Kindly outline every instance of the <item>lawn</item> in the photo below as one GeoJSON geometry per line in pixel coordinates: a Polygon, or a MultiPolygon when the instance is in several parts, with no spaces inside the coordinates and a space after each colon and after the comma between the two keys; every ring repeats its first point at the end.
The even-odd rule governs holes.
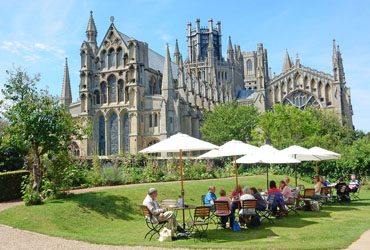
{"type": "MultiPolygon", "coordinates": [[[[370,228],[370,190],[362,190],[361,196],[362,200],[345,204],[326,205],[320,212],[305,212],[301,211],[299,216],[292,214],[280,219],[276,219],[274,226],[265,220],[259,228],[243,230],[239,232],[216,230],[213,224],[208,231],[209,241],[180,240],[166,243],[159,243],[155,237],[151,242],[142,239],[147,231],[139,206],[144,198],[149,187],[156,187],[159,191],[158,200],[169,198],[177,198],[180,190],[180,182],[149,184],[111,189],[75,195],[69,198],[45,202],[45,205],[28,207],[20,206],[11,208],[0,213],[0,223],[18,228],[49,235],[101,244],[122,245],[144,245],[172,247],[211,248],[268,249],[340,249],[345,248],[352,242],[359,238],[362,233],[370,228]]],[[[218,179],[220,180],[189,181],[184,183],[186,204],[200,205],[200,196],[206,193],[207,187],[211,185],[231,191],[234,185],[234,179],[218,179]]],[[[239,182],[243,185],[254,186],[264,189],[266,182],[265,176],[253,176],[251,177],[241,177],[239,182]]],[[[277,181],[281,180],[283,176],[271,176],[270,178],[277,181]]],[[[309,187],[313,185],[301,181],[299,183],[309,187]]]]}

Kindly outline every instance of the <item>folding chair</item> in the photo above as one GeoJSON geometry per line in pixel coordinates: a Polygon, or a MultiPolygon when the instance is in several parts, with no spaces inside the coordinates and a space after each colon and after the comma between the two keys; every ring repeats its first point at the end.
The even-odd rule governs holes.
{"type": "Polygon", "coordinates": [[[287,209],[288,215],[289,213],[289,212],[293,211],[296,215],[300,215],[299,214],[297,211],[297,206],[298,192],[292,192],[294,200],[293,199],[293,203],[284,203],[284,204],[287,209]]]}
{"type": "MultiPolygon", "coordinates": [[[[216,216],[218,219],[219,217],[219,223],[217,223],[217,225],[216,229],[218,229],[219,225],[223,224],[222,223],[221,218],[224,217],[228,217],[232,216],[231,211],[231,209],[228,201],[215,201],[214,204],[215,204],[216,216]],[[228,213],[223,212],[225,211],[228,211],[228,213]]],[[[232,226],[234,225],[229,225],[232,226]]],[[[233,216],[235,216],[234,214],[233,216]]]]}
{"type": "Polygon", "coordinates": [[[263,219],[266,218],[270,223],[274,224],[274,221],[272,220],[273,212],[273,204],[276,196],[274,195],[276,194],[270,194],[266,203],[267,204],[266,209],[265,211],[261,211],[257,210],[256,211],[263,219]]]}
{"type": "MultiPolygon", "coordinates": [[[[242,200],[241,203],[241,207],[240,211],[242,211],[242,213],[238,215],[240,216],[241,215],[248,215],[253,216],[257,215],[256,209],[257,205],[257,200],[255,199],[250,199],[248,200],[242,200]]],[[[246,226],[246,224],[242,225],[239,226],[246,226]]],[[[239,222],[240,222],[240,218],[239,217],[239,222]]]]}
{"type": "Polygon", "coordinates": [[[322,187],[321,190],[321,194],[320,192],[321,197],[321,201],[324,203],[328,204],[333,201],[333,198],[332,191],[331,187],[322,187]]]}
{"type": "Polygon", "coordinates": [[[208,231],[208,222],[210,215],[211,208],[208,206],[199,206],[195,208],[193,219],[192,221],[187,222],[188,227],[189,225],[189,230],[192,234],[197,235],[199,235],[199,238],[202,238],[203,234],[208,240],[207,229],[208,231]]]}
{"type": "Polygon", "coordinates": [[[337,184],[337,200],[338,202],[345,201],[350,201],[349,187],[345,184],[337,184]]]}
{"type": "MultiPolygon", "coordinates": [[[[216,217],[216,215],[215,210],[213,210],[211,209],[210,215],[208,219],[210,221],[208,222],[213,222],[213,224],[217,224],[216,217]]],[[[204,206],[205,206],[205,199],[206,195],[201,195],[201,205],[204,206]]]]}
{"type": "Polygon", "coordinates": [[[168,223],[166,221],[160,222],[157,224],[153,223],[152,220],[153,216],[149,209],[144,205],[141,205],[141,207],[145,220],[147,226],[149,230],[146,234],[144,238],[145,240],[147,236],[150,235],[150,241],[154,235],[157,234],[159,235],[160,230],[168,223]]]}
{"type": "Polygon", "coordinates": [[[360,200],[359,193],[360,195],[360,190],[361,186],[359,186],[357,190],[355,191],[357,192],[350,192],[350,196],[351,200],[356,200],[356,201],[360,200]]]}

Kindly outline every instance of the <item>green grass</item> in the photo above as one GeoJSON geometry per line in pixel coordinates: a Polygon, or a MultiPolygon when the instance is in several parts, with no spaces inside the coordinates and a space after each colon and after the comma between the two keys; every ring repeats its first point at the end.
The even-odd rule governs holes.
{"type": "MultiPolygon", "coordinates": [[[[359,238],[362,233],[370,228],[370,190],[362,190],[361,196],[362,200],[345,204],[326,205],[320,212],[305,212],[301,211],[299,216],[292,214],[280,219],[276,219],[273,226],[265,220],[259,228],[243,230],[239,232],[216,230],[213,224],[208,231],[209,241],[180,240],[166,243],[159,243],[156,236],[151,242],[142,239],[146,231],[146,227],[139,207],[149,187],[156,187],[159,191],[158,200],[169,198],[177,198],[180,190],[180,183],[175,183],[149,184],[112,189],[76,195],[65,199],[49,201],[43,205],[27,207],[19,206],[0,212],[0,223],[18,228],[49,235],[101,244],[122,245],[144,245],[172,247],[211,248],[270,249],[338,249],[345,248],[352,242],[359,238]]],[[[229,193],[234,185],[234,179],[222,179],[218,180],[192,181],[184,183],[186,204],[200,204],[200,196],[206,192],[209,185],[214,185],[218,188],[225,188],[229,193]]],[[[240,184],[264,189],[266,182],[265,176],[240,177],[240,184]]],[[[269,177],[277,181],[283,178],[281,175],[269,177]]],[[[300,183],[309,186],[313,185],[300,181],[300,183]]]]}

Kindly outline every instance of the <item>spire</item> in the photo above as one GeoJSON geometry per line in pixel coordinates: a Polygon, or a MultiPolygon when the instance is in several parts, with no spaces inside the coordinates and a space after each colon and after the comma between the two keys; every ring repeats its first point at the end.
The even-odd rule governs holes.
{"type": "Polygon", "coordinates": [[[180,61],[179,63],[180,58],[180,54],[178,45],[178,41],[176,38],[176,41],[174,53],[174,62],[179,65],[180,61]]]}
{"type": "Polygon", "coordinates": [[[300,60],[298,52],[296,55],[296,67],[298,67],[299,69],[300,65],[300,60]]]}
{"type": "Polygon", "coordinates": [[[71,103],[72,101],[72,97],[71,90],[69,73],[67,57],[65,59],[65,64],[63,81],[61,97],[61,102],[68,107],[71,103]]]}
{"type": "Polygon", "coordinates": [[[292,63],[288,53],[288,50],[286,50],[285,59],[284,57],[284,62],[282,70],[283,73],[287,71],[292,67],[292,63]]]}
{"type": "Polygon", "coordinates": [[[334,38],[333,40],[333,52],[332,59],[332,63],[335,64],[337,63],[337,55],[336,46],[336,42],[334,38]]]}
{"type": "Polygon", "coordinates": [[[171,65],[171,61],[170,57],[169,46],[167,42],[166,47],[166,53],[164,63],[163,71],[162,86],[162,92],[168,91],[169,90],[173,90],[173,78],[171,65]]]}
{"type": "Polygon", "coordinates": [[[94,12],[90,11],[90,16],[88,24],[86,31],[87,41],[89,42],[96,43],[97,31],[93,17],[93,13],[94,12]]]}
{"type": "Polygon", "coordinates": [[[232,45],[231,36],[229,36],[228,45],[228,47],[227,51],[232,51],[233,50],[232,45]]]}

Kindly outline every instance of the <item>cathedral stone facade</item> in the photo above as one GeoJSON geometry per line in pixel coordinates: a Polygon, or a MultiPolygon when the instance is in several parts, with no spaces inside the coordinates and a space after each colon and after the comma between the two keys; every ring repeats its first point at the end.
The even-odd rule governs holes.
{"type": "Polygon", "coordinates": [[[341,54],[338,46],[333,45],[333,68],[334,76],[301,65],[298,56],[294,64],[286,51],[282,73],[272,77],[271,70],[268,66],[267,51],[262,44],[257,44],[257,51],[242,52],[239,45],[232,46],[231,36],[228,40],[227,59],[222,56],[222,43],[221,22],[216,22],[215,27],[212,19],[208,19],[208,26],[200,26],[200,19],[196,20],[194,29],[191,22],[187,24],[187,57],[184,61],[176,40],[172,62],[168,46],[164,57],[149,48],[146,42],[139,41],[120,32],[115,26],[113,16],[110,25],[99,46],[97,42],[97,30],[91,13],[86,32],[87,40],[83,42],[80,51],[81,61],[79,95],[79,100],[73,103],[67,61],[65,67],[61,99],[75,118],[85,117],[91,120],[94,128],[92,139],[86,139],[79,142],[79,151],[83,155],[110,155],[122,153],[135,153],[148,146],[179,132],[200,138],[199,129],[202,122],[202,111],[213,109],[215,105],[235,99],[241,104],[253,104],[262,112],[269,109],[275,104],[295,105],[302,109],[311,106],[335,110],[342,119],[352,126],[352,109],[349,90],[346,86],[341,54]]]}

